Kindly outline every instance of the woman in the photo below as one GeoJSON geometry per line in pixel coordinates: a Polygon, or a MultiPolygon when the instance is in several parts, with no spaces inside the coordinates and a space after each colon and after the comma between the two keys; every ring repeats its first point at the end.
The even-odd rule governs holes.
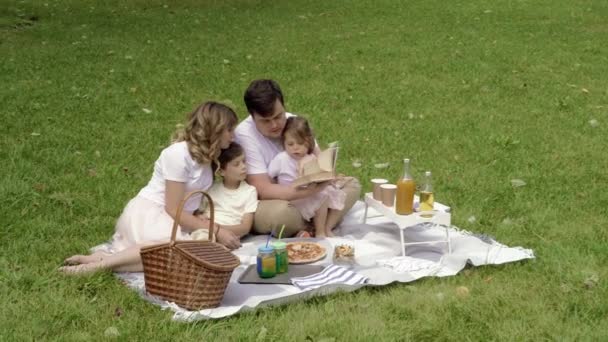
{"type": "MultiPolygon", "coordinates": [[[[100,251],[87,255],[75,255],[64,260],[69,266],[60,267],[59,271],[68,274],[84,274],[103,269],[109,269],[120,272],[135,272],[143,270],[140,255],[140,247],[166,242],[170,239],[172,225],[175,220],[178,206],[187,193],[194,190],[208,190],[213,182],[212,164],[216,163],[221,151],[229,146],[233,139],[233,133],[238,120],[233,110],[222,104],[214,102],[206,102],[189,114],[185,128],[178,130],[174,136],[172,144],[163,150],[155,163],[154,170],[151,180],[126,206],[116,224],[115,233],[108,251],[100,251]]],[[[190,239],[189,232],[199,229],[215,229],[218,242],[233,250],[241,246],[239,237],[229,230],[219,230],[217,226],[209,227],[210,222],[205,217],[193,215],[200,204],[201,195],[190,198],[186,203],[179,220],[177,239],[182,240],[190,239]]]]}

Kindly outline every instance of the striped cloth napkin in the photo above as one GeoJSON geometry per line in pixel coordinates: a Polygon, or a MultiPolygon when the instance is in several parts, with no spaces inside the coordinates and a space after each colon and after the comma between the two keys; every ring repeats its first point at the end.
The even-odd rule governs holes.
{"type": "Polygon", "coordinates": [[[292,284],[302,290],[310,290],[318,288],[322,286],[333,284],[355,285],[367,283],[368,278],[349,270],[345,267],[334,265],[330,265],[320,272],[309,276],[291,278],[292,284]]]}

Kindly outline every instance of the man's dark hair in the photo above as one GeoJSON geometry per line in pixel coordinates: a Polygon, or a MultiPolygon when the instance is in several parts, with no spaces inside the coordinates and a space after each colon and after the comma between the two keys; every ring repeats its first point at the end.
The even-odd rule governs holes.
{"type": "Polygon", "coordinates": [[[284,104],[284,100],[282,92],[277,82],[269,79],[261,79],[252,81],[246,90],[244,96],[244,101],[248,111],[252,116],[254,113],[264,117],[272,116],[275,103],[277,98],[283,106],[284,104]]]}

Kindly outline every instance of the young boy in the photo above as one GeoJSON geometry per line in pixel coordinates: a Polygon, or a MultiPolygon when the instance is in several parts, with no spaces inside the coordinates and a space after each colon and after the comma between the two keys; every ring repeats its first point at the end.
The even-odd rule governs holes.
{"type": "MultiPolygon", "coordinates": [[[[244,151],[242,147],[236,143],[231,143],[227,149],[223,149],[218,159],[220,165],[216,173],[222,177],[222,181],[216,181],[209,190],[208,193],[212,198],[214,206],[214,218],[217,229],[226,229],[232,231],[240,238],[248,234],[252,227],[254,216],[258,203],[256,188],[244,182],[247,174],[244,151]]],[[[200,229],[191,233],[191,238],[199,240],[206,240],[208,237],[208,229],[200,229]]],[[[206,200],[203,207],[205,207],[203,215],[208,220],[210,216],[210,208],[206,200]]]]}

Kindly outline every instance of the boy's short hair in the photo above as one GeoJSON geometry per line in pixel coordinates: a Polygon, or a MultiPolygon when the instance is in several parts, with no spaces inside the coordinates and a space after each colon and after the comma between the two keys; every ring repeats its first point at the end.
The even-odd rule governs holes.
{"type": "Polygon", "coordinates": [[[233,141],[228,148],[222,150],[218,159],[219,164],[219,168],[224,169],[229,162],[244,154],[244,150],[241,145],[233,141]]]}
{"type": "Polygon", "coordinates": [[[244,101],[248,111],[252,116],[254,113],[264,117],[271,116],[277,99],[284,106],[284,101],[283,94],[277,82],[270,79],[260,79],[252,81],[246,90],[244,96],[244,101]]]}

